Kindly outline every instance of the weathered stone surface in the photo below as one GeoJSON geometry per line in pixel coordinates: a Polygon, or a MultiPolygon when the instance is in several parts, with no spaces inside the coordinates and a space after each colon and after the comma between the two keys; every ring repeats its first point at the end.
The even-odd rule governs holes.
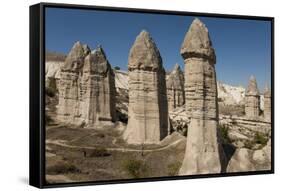
{"type": "Polygon", "coordinates": [[[87,45],[83,45],[79,42],[76,42],[67,56],[65,62],[61,65],[60,72],[59,95],[59,102],[57,109],[58,119],[65,122],[77,124],[84,124],[89,127],[100,122],[110,122],[115,121],[115,87],[114,74],[109,63],[106,58],[105,54],[101,47],[98,48],[92,52],[87,45]]]}
{"type": "Polygon", "coordinates": [[[248,149],[244,148],[240,148],[235,151],[235,152],[228,164],[227,171],[228,172],[239,172],[252,171],[256,170],[254,165],[252,161],[251,162],[252,155],[252,151],[248,149]]]}
{"type": "Polygon", "coordinates": [[[265,120],[270,121],[271,121],[271,91],[268,87],[267,85],[264,92],[264,116],[265,120]]]}
{"type": "Polygon", "coordinates": [[[84,64],[82,76],[81,81],[81,94],[80,107],[81,119],[87,124],[97,124],[101,122],[111,122],[115,121],[115,85],[114,74],[103,50],[101,47],[99,47],[86,56],[84,64]]]}
{"type": "Polygon", "coordinates": [[[220,173],[223,168],[222,166],[224,162],[225,156],[220,143],[220,138],[217,131],[218,123],[218,111],[217,90],[217,86],[215,68],[215,53],[206,27],[199,19],[195,19],[192,23],[182,45],[181,52],[185,65],[185,97],[187,116],[191,117],[191,121],[188,130],[186,149],[185,156],[182,166],[178,174],[182,175],[215,173],[220,173]]]}
{"type": "Polygon", "coordinates": [[[258,89],[256,80],[254,76],[251,76],[249,82],[245,97],[245,113],[247,117],[251,118],[255,118],[259,117],[260,109],[260,98],[259,91],[258,89]]]}
{"type": "Polygon", "coordinates": [[[181,67],[177,64],[176,64],[173,70],[169,75],[167,78],[166,82],[167,88],[167,95],[169,112],[178,107],[184,105],[185,101],[184,84],[184,75],[180,68],[181,67]]]}
{"type": "Polygon", "coordinates": [[[82,72],[82,68],[84,63],[85,53],[84,49],[82,44],[78,41],[76,42],[67,56],[65,62],[61,66],[59,88],[59,103],[57,108],[58,119],[69,122],[74,122],[75,118],[79,117],[79,109],[80,89],[80,76],[82,72]]]}
{"type": "Polygon", "coordinates": [[[158,143],[167,135],[169,126],[168,121],[168,109],[166,93],[165,71],[162,65],[162,59],[158,50],[154,42],[147,31],[142,31],[137,37],[130,51],[128,62],[129,78],[129,101],[128,116],[129,116],[127,128],[123,136],[128,143],[135,144],[158,143]]]}

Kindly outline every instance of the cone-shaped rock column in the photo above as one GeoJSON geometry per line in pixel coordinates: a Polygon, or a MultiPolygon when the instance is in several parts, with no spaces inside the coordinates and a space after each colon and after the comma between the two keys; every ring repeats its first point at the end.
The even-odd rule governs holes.
{"type": "Polygon", "coordinates": [[[268,86],[265,87],[264,96],[264,116],[267,121],[271,121],[271,91],[268,87],[268,86]]]}
{"type": "Polygon", "coordinates": [[[184,105],[185,101],[184,88],[184,75],[178,64],[177,63],[174,67],[173,71],[170,73],[167,79],[167,93],[168,105],[169,111],[171,111],[176,108],[180,106],[184,105]]]}
{"type": "Polygon", "coordinates": [[[85,56],[90,52],[86,47],[88,46],[82,45],[79,41],[76,42],[67,56],[65,61],[62,65],[60,69],[61,69],[60,76],[61,74],[59,85],[59,101],[57,113],[60,120],[70,122],[74,122],[75,118],[79,116],[79,109],[80,89],[80,78],[81,72],[84,64],[84,60],[85,56]]]}
{"type": "Polygon", "coordinates": [[[260,98],[259,91],[258,89],[256,80],[254,76],[251,76],[249,82],[247,90],[245,96],[245,112],[246,116],[252,118],[256,118],[259,116],[260,108],[260,98]]]}
{"type": "Polygon", "coordinates": [[[111,122],[115,121],[115,85],[114,74],[103,50],[100,46],[89,54],[86,57],[84,62],[83,73],[81,80],[81,94],[80,107],[81,119],[87,124],[97,124],[101,122],[111,122]]]}
{"type": "Polygon", "coordinates": [[[142,31],[137,37],[130,51],[128,60],[129,80],[129,91],[128,124],[123,136],[126,141],[131,144],[144,144],[157,143],[165,137],[168,133],[168,111],[166,91],[165,71],[162,65],[162,59],[158,50],[154,42],[147,31],[142,31]]]}
{"type": "Polygon", "coordinates": [[[216,58],[214,50],[206,27],[199,19],[195,19],[192,23],[185,37],[181,50],[181,54],[184,60],[185,66],[185,98],[187,114],[191,119],[188,129],[187,142],[184,160],[179,173],[181,175],[217,173],[221,173],[225,156],[220,141],[219,133],[217,132],[218,124],[218,113],[217,88],[215,66],[216,58]]]}

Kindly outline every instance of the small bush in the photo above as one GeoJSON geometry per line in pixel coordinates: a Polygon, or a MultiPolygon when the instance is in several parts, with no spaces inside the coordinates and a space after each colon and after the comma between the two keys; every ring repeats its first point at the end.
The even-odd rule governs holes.
{"type": "Polygon", "coordinates": [[[101,157],[110,156],[110,152],[109,154],[108,151],[104,148],[97,148],[89,152],[89,157],[101,157]]]}
{"type": "Polygon", "coordinates": [[[120,70],[120,67],[119,66],[115,66],[114,69],[116,70],[120,70]]]}
{"type": "Polygon", "coordinates": [[[268,138],[267,138],[263,135],[262,134],[257,132],[255,135],[254,140],[256,144],[262,144],[260,145],[265,146],[267,144],[268,140],[268,138]]]}
{"type": "Polygon", "coordinates": [[[173,176],[177,175],[181,166],[181,163],[179,162],[174,162],[176,163],[169,164],[168,167],[168,174],[169,176],[173,176]]]}
{"type": "Polygon", "coordinates": [[[56,174],[61,174],[76,173],[80,173],[81,171],[74,165],[67,162],[58,162],[58,163],[52,166],[48,167],[47,168],[46,170],[47,174],[55,175],[56,174]]]}
{"type": "Polygon", "coordinates": [[[128,172],[128,174],[134,178],[138,178],[145,177],[145,175],[147,171],[147,167],[145,163],[143,161],[139,160],[130,159],[125,161],[124,160],[123,167],[126,172],[128,172]]]}
{"type": "Polygon", "coordinates": [[[247,140],[245,143],[245,147],[249,149],[253,149],[255,146],[256,145],[261,145],[256,149],[259,149],[263,147],[267,144],[268,140],[268,138],[264,135],[260,133],[257,132],[252,140],[247,140]]]}
{"type": "Polygon", "coordinates": [[[227,144],[231,143],[231,140],[228,135],[229,127],[228,127],[224,125],[220,125],[219,128],[219,129],[222,139],[223,144],[227,144]]]}

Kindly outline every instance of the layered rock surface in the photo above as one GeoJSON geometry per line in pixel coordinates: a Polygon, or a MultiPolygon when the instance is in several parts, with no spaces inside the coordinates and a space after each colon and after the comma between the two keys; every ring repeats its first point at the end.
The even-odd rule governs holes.
{"type": "Polygon", "coordinates": [[[67,56],[65,62],[61,66],[60,71],[59,94],[59,102],[57,108],[58,118],[63,121],[71,122],[75,122],[75,118],[79,117],[79,109],[80,87],[80,77],[82,73],[83,63],[84,65],[84,59],[86,55],[83,46],[80,42],[76,42],[67,56]]]}
{"type": "Polygon", "coordinates": [[[271,121],[271,90],[266,86],[264,93],[264,116],[265,120],[270,121],[271,121]]]}
{"type": "Polygon", "coordinates": [[[103,50],[99,48],[91,52],[90,48],[86,45],[82,45],[80,42],[76,42],[67,56],[65,62],[61,65],[60,70],[59,95],[59,102],[57,109],[58,119],[65,122],[77,124],[84,124],[91,125],[103,121],[115,121],[115,87],[114,76],[109,63],[107,60],[103,50]]]}
{"type": "Polygon", "coordinates": [[[259,91],[258,89],[256,80],[254,76],[251,76],[249,82],[245,97],[245,113],[247,117],[251,118],[255,118],[259,117],[260,109],[260,100],[259,91]]]}
{"type": "Polygon", "coordinates": [[[168,133],[169,124],[168,123],[168,107],[166,94],[165,71],[162,65],[162,59],[158,50],[154,42],[147,31],[142,31],[137,37],[130,51],[128,60],[129,80],[129,99],[128,116],[129,116],[127,128],[123,136],[128,143],[135,144],[159,143],[168,133]]]}
{"type": "Polygon", "coordinates": [[[84,64],[82,76],[81,81],[81,94],[80,107],[81,119],[87,124],[97,124],[101,122],[111,122],[115,121],[115,85],[114,74],[103,50],[101,47],[99,47],[86,56],[84,64]]]}
{"type": "Polygon", "coordinates": [[[168,106],[169,110],[170,111],[174,110],[174,109],[183,105],[184,105],[185,101],[184,84],[184,75],[180,68],[180,67],[177,63],[174,67],[174,68],[170,74],[168,76],[166,81],[167,91],[168,106]]]}
{"type": "Polygon", "coordinates": [[[180,175],[219,173],[222,171],[222,165],[224,161],[224,153],[221,146],[217,130],[218,124],[218,111],[217,88],[215,66],[216,59],[215,52],[212,46],[207,27],[198,19],[195,19],[192,23],[185,37],[181,50],[181,54],[184,60],[185,66],[185,90],[186,114],[191,120],[190,125],[188,129],[186,149],[184,160],[179,172],[180,175]]]}

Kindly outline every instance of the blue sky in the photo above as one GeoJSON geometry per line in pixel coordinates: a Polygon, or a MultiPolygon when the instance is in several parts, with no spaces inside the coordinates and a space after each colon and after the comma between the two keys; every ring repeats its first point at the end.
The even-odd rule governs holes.
{"type": "MultiPolygon", "coordinates": [[[[128,55],[137,35],[144,29],[150,33],[156,44],[162,57],[164,67],[168,71],[172,69],[175,63],[179,63],[182,69],[184,68],[183,60],[180,54],[180,48],[186,33],[194,17],[190,16],[183,16],[151,14],[99,11],[74,9],[50,8],[46,8],[46,50],[59,52],[67,54],[74,43],[79,40],[83,43],[88,44],[93,50],[97,45],[101,44],[105,51],[108,59],[112,66],[118,66],[123,70],[127,70],[128,55]]],[[[228,19],[204,17],[199,17],[200,20],[206,24],[217,55],[216,71],[218,80],[229,84],[247,86],[250,75],[256,75],[259,88],[262,91],[266,83],[270,84],[271,74],[271,26],[269,21],[260,21],[236,19],[228,19]]]]}

